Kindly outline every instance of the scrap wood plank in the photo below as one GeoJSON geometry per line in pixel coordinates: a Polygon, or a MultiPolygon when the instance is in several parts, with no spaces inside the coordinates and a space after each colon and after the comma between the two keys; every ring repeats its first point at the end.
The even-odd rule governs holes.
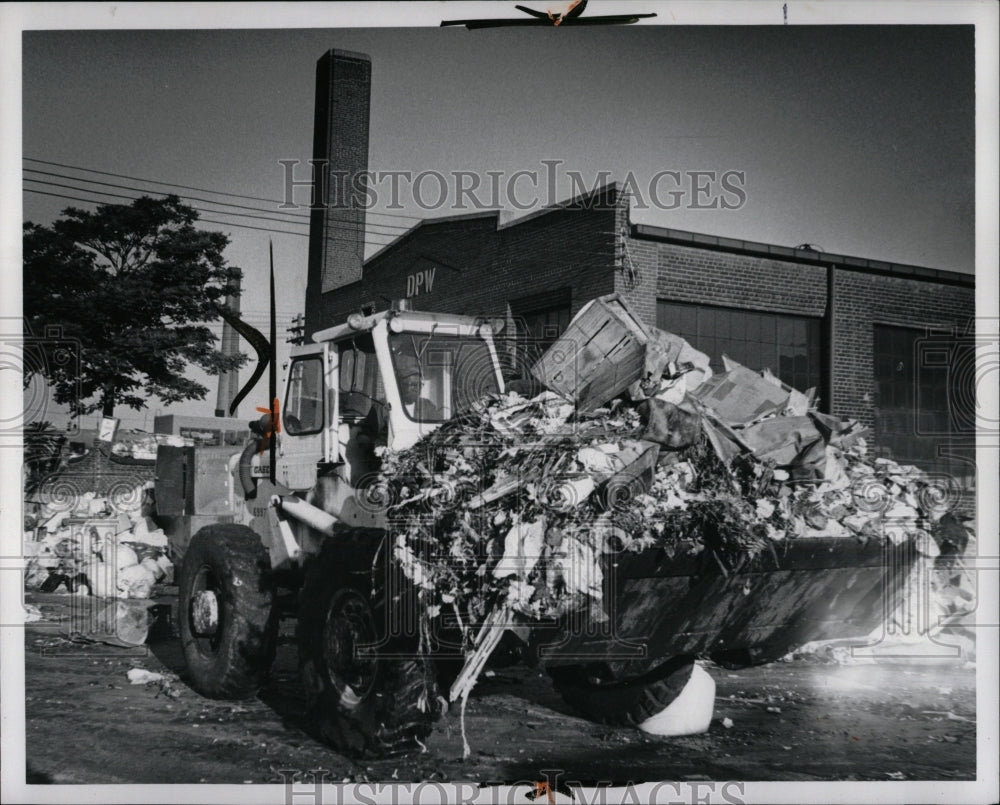
{"type": "Polygon", "coordinates": [[[502,638],[508,627],[513,621],[513,609],[508,603],[493,609],[483,623],[476,637],[473,653],[469,654],[458,676],[450,688],[449,701],[454,702],[460,697],[467,696],[474,686],[488,659],[502,638]]]}
{"type": "Polygon", "coordinates": [[[528,479],[521,475],[512,475],[499,480],[488,489],[472,497],[467,504],[468,509],[475,510],[480,508],[518,490],[526,484],[528,479]]]}
{"type": "Polygon", "coordinates": [[[583,366],[588,366],[616,352],[627,348],[636,343],[635,339],[620,329],[616,330],[609,326],[613,323],[609,320],[598,333],[579,347],[579,363],[583,366]]]}
{"type": "Polygon", "coordinates": [[[605,360],[614,360],[645,359],[645,346],[630,334],[605,328],[601,333],[582,346],[579,352],[577,362],[581,372],[584,372],[605,360]]]}

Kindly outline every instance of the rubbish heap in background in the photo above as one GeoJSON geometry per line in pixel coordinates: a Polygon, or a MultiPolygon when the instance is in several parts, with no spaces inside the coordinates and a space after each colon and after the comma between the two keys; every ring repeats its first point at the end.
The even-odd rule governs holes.
{"type": "Polygon", "coordinates": [[[151,482],[139,485],[128,494],[115,496],[114,500],[86,491],[69,506],[60,501],[45,502],[36,516],[26,525],[33,528],[24,532],[24,547],[26,559],[25,587],[43,592],[65,592],[103,598],[148,599],[155,583],[172,583],[174,568],[167,554],[167,536],[152,520],[151,482]]]}
{"type": "Polygon", "coordinates": [[[419,591],[426,619],[443,618],[480,654],[482,635],[471,630],[502,607],[533,620],[584,610],[595,620],[607,619],[602,600],[602,555],[658,547],[668,554],[711,552],[723,567],[789,539],[832,537],[915,542],[918,551],[934,556],[943,529],[970,531],[949,512],[951,502],[919,469],[882,458],[870,460],[859,424],[817,412],[814,392],[799,393],[766,371],[758,374],[724,357],[724,373],[713,375],[708,358],[680,337],[642,324],[616,294],[589,302],[531,371],[549,390],[529,400],[512,393],[486,398],[405,452],[385,454],[380,493],[389,501],[389,520],[398,560],[419,591]]]}
{"type": "Polygon", "coordinates": [[[159,445],[180,447],[196,445],[196,441],[192,438],[171,434],[154,434],[144,434],[136,438],[116,441],[111,448],[112,456],[146,462],[155,462],[159,445]]]}

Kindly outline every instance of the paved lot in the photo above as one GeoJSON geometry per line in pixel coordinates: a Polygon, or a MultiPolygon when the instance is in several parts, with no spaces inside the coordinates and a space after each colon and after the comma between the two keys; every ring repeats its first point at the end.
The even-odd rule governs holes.
{"type": "MultiPolygon", "coordinates": [[[[325,769],[327,781],[400,780],[511,781],[540,779],[541,769],[561,769],[567,780],[584,783],[653,780],[969,780],[975,777],[975,670],[961,662],[943,665],[885,663],[850,666],[801,660],[737,671],[708,666],[717,683],[716,715],[707,734],[670,740],[650,738],[635,730],[603,727],[579,718],[560,700],[545,675],[528,668],[503,669],[481,680],[469,702],[466,727],[473,755],[464,761],[457,711],[442,719],[423,752],[395,760],[359,761],[339,755],[307,735],[294,646],[283,639],[271,686],[257,699],[239,702],[204,700],[186,685],[178,640],[167,637],[139,650],[68,641],[60,624],[42,621],[26,627],[26,747],[29,781],[59,783],[278,783],[289,770],[325,769]],[[167,674],[167,684],[130,685],[125,675],[134,666],[167,674]]],[[[54,595],[38,602],[48,618],[57,620],[61,604],[54,595]]]]}

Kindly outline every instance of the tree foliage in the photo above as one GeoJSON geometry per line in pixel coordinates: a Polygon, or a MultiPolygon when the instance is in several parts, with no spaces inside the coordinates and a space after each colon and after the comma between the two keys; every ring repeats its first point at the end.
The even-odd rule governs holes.
{"type": "Polygon", "coordinates": [[[67,440],[65,435],[54,428],[49,421],[37,421],[26,424],[24,428],[24,441],[25,491],[30,494],[37,490],[44,479],[59,468],[67,440]]]}
{"type": "Polygon", "coordinates": [[[24,224],[24,316],[31,333],[40,333],[57,324],[63,337],[80,341],[79,375],[67,376],[52,365],[37,368],[53,388],[56,402],[68,404],[74,416],[100,410],[109,417],[117,404],[140,410],[153,394],[167,404],[204,397],[209,389],[184,375],[191,363],[214,375],[243,364],[245,355],[225,356],[216,348],[216,338],[206,324],[219,318],[216,307],[238,284],[241,270],[228,264],[222,254],[230,239],[224,234],[196,229],[197,212],[173,195],[158,199],[142,196],[129,205],[98,205],[94,212],[68,207],[51,226],[24,224]]]}

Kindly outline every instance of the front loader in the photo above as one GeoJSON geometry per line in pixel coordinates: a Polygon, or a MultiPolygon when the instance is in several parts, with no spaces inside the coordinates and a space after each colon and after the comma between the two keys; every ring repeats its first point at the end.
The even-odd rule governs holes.
{"type": "MultiPolygon", "coordinates": [[[[404,450],[484,396],[504,391],[504,381],[489,322],[469,317],[394,309],[372,314],[353,313],[346,322],[314,334],[315,343],[292,348],[279,422],[271,429],[269,414],[253,425],[257,436],[239,456],[184,448],[160,448],[156,500],[175,520],[174,532],[183,536],[195,520],[202,526],[187,544],[179,582],[179,629],[193,688],[217,699],[253,696],[262,685],[275,655],[279,617],[297,616],[296,640],[309,709],[319,736],[338,749],[357,754],[383,754],[406,750],[428,734],[442,709],[439,685],[461,660],[438,646],[423,645],[415,590],[393,558],[393,540],[379,470],[382,450],[404,450]],[[216,490],[198,508],[199,484],[216,490]]],[[[521,656],[546,668],[563,697],[586,716],[607,723],[636,724],[666,706],[683,689],[696,657],[709,657],[732,667],[774,660],[810,639],[865,636],[883,620],[885,603],[901,585],[915,556],[910,544],[892,547],[832,538],[786,541],[783,550],[760,560],[727,568],[686,556],[669,557],[652,548],[636,554],[605,557],[604,586],[610,619],[602,624],[572,621],[541,624],[522,630],[521,656]]]]}
{"type": "MultiPolygon", "coordinates": [[[[250,697],[261,687],[274,657],[279,616],[293,614],[298,617],[296,634],[302,675],[319,734],[331,744],[352,752],[387,753],[427,734],[439,708],[435,670],[417,651],[416,607],[404,578],[392,561],[384,507],[377,498],[381,450],[403,450],[484,395],[501,391],[503,383],[489,323],[468,317],[393,310],[370,315],[353,314],[346,323],[315,334],[315,343],[292,348],[278,427],[268,433],[269,415],[252,424],[257,436],[240,455],[213,454],[214,465],[196,449],[161,448],[157,500],[176,500],[183,484],[214,484],[229,495],[216,494],[206,507],[220,520],[203,526],[187,543],[179,583],[179,629],[193,688],[205,695],[220,698],[250,697]],[[276,441],[273,483],[269,463],[271,439],[276,441]]],[[[191,517],[209,519],[212,514],[189,507],[191,517]]]]}

